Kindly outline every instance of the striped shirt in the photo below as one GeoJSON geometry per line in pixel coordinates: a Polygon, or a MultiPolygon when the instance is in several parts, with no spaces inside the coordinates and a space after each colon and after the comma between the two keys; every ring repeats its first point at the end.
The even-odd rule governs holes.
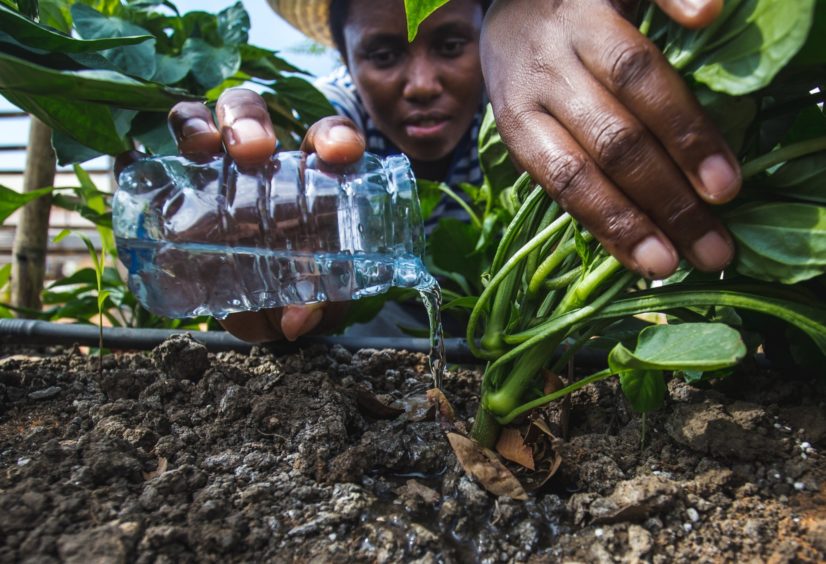
{"type": "MultiPolygon", "coordinates": [[[[357,91],[347,68],[342,65],[329,75],[318,79],[315,85],[329,101],[337,113],[352,120],[365,136],[367,144],[366,150],[382,157],[402,153],[399,149],[379,130],[367,112],[363,102],[357,91]]],[[[462,182],[480,186],[483,180],[478,155],[477,141],[484,108],[484,101],[475,115],[468,131],[456,147],[444,182],[454,188],[462,182]]],[[[444,197],[431,216],[431,221],[448,216],[468,220],[466,212],[452,199],[444,197]]]]}

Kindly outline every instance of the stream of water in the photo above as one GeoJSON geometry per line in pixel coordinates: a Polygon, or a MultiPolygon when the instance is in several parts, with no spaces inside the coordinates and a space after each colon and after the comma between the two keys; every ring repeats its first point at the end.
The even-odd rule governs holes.
{"type": "Polygon", "coordinates": [[[441,390],[446,361],[445,357],[444,336],[440,311],[442,299],[441,290],[436,280],[432,279],[431,283],[426,286],[417,288],[428,314],[430,347],[429,358],[429,365],[435,387],[441,390]]]}

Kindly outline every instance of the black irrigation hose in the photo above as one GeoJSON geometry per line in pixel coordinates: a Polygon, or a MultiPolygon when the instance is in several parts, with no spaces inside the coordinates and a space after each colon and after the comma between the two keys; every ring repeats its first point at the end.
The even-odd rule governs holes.
{"type": "MultiPolygon", "coordinates": [[[[70,345],[97,346],[99,342],[98,327],[94,325],[66,324],[24,319],[0,319],[0,341],[9,344],[36,345],[70,345]]],[[[154,348],[170,336],[178,334],[189,334],[212,351],[228,351],[249,352],[254,345],[238,339],[223,331],[204,332],[180,330],[118,328],[103,328],[104,347],[111,349],[133,349],[148,350],[154,348]]],[[[428,354],[430,347],[429,339],[420,338],[355,337],[337,336],[311,336],[301,338],[294,343],[286,342],[269,343],[265,346],[274,353],[281,354],[295,352],[301,348],[317,344],[328,346],[338,345],[350,351],[367,348],[376,349],[400,349],[428,354]]],[[[450,338],[444,340],[447,362],[459,364],[481,364],[482,362],[471,354],[464,339],[450,338]]],[[[586,350],[577,354],[576,361],[579,365],[604,367],[606,363],[606,352],[586,350]]]]}

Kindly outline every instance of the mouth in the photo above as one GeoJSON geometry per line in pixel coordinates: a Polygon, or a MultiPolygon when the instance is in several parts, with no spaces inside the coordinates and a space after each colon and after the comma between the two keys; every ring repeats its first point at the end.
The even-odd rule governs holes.
{"type": "Polygon", "coordinates": [[[427,114],[418,114],[408,117],[403,123],[406,134],[410,137],[415,138],[426,138],[438,136],[443,132],[450,120],[447,115],[439,113],[429,113],[427,114]]]}

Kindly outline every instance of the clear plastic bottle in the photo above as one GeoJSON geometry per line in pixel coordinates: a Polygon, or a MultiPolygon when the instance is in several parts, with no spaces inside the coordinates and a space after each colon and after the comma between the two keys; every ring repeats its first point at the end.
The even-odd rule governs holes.
{"type": "Polygon", "coordinates": [[[253,169],[241,168],[226,156],[195,163],[182,157],[157,157],[136,162],[122,171],[113,203],[113,224],[120,258],[128,270],[129,288],[146,308],[159,315],[177,318],[208,314],[220,318],[234,312],[324,301],[346,301],[379,294],[394,286],[424,289],[435,282],[422,264],[423,230],[415,182],[407,158],[396,155],[383,160],[369,153],[358,163],[329,173],[317,157],[299,152],[280,152],[264,165],[253,169]]]}

